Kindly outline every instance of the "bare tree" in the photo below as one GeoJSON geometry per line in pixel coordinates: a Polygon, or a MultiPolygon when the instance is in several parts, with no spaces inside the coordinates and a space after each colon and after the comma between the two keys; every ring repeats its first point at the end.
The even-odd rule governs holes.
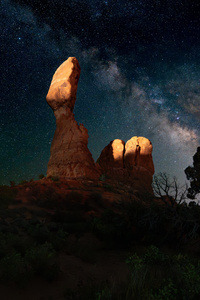
{"type": "Polygon", "coordinates": [[[180,203],[184,202],[187,198],[187,191],[188,187],[187,184],[181,185],[178,183],[176,177],[173,177],[171,180],[170,177],[165,173],[159,173],[158,175],[154,176],[153,183],[153,189],[155,196],[160,198],[166,203],[168,203],[167,199],[168,200],[170,201],[173,206],[176,203],[180,204],[180,203]]]}

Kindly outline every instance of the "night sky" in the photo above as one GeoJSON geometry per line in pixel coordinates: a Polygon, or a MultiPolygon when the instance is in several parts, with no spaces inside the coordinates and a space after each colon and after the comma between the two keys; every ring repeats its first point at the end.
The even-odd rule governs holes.
{"type": "Polygon", "coordinates": [[[0,10],[0,70],[1,76],[0,85],[0,184],[8,184],[11,180],[18,183],[22,180],[38,179],[40,173],[46,174],[48,159],[49,161],[51,143],[55,129],[55,118],[45,99],[54,73],[61,63],[71,56],[75,56],[80,63],[81,73],[74,112],[77,122],[83,123],[89,134],[89,148],[96,161],[102,149],[112,140],[118,138],[126,141],[134,136],[143,136],[151,140],[153,147],[153,158],[156,172],[166,172],[172,176],[176,176],[181,183],[187,180],[183,169],[192,164],[192,158],[200,142],[200,9],[200,2],[189,0],[111,0],[104,1],[96,0],[58,0],[45,1],[33,0],[2,0],[0,10]]]}

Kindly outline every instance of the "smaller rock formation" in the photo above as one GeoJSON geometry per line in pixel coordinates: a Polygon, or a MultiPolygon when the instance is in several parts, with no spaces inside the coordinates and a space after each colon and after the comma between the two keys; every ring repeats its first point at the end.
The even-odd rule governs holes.
{"type": "Polygon", "coordinates": [[[101,168],[107,172],[109,172],[110,169],[116,168],[120,168],[120,169],[124,167],[124,150],[125,144],[122,140],[118,139],[114,139],[116,140],[110,142],[102,151],[100,156],[97,162],[101,167],[101,168]]]}
{"type": "Polygon", "coordinates": [[[128,185],[132,185],[134,189],[142,189],[147,191],[152,192],[152,186],[151,188],[153,173],[154,175],[154,167],[152,157],[152,146],[151,142],[147,139],[143,137],[139,137],[135,136],[130,139],[125,145],[124,141],[117,139],[109,143],[103,150],[97,162],[101,168],[101,172],[106,175],[111,179],[128,184],[128,185]]]}
{"type": "Polygon", "coordinates": [[[145,168],[149,173],[153,175],[154,173],[154,166],[152,158],[152,148],[153,148],[151,143],[147,138],[143,137],[139,137],[135,136],[128,140],[125,146],[124,164],[126,168],[132,170],[135,165],[135,167],[137,166],[145,168]]]}
{"type": "Polygon", "coordinates": [[[100,173],[87,146],[88,142],[88,133],[86,128],[81,123],[79,126],[74,118],[73,109],[75,104],[78,82],[80,74],[80,67],[78,61],[75,57],[70,57],[58,68],[54,75],[46,98],[47,102],[53,110],[56,118],[56,129],[52,143],[50,159],[48,164],[47,177],[55,176],[66,179],[71,178],[78,179],[82,178],[87,179],[95,179],[99,178],[100,173]]]}

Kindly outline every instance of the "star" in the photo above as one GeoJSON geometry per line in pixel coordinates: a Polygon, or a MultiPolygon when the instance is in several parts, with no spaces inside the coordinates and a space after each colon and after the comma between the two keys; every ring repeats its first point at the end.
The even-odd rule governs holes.
{"type": "Polygon", "coordinates": [[[81,66],[81,73],[74,112],[76,120],[88,129],[89,139],[89,148],[95,161],[101,151],[112,139],[119,138],[127,142],[132,136],[143,136],[151,140],[153,147],[153,156],[156,173],[163,171],[176,176],[180,181],[185,182],[184,169],[189,165],[200,141],[199,126],[200,116],[199,112],[200,88],[199,47],[200,25],[197,6],[192,7],[191,1],[185,7],[180,0],[175,1],[172,7],[167,4],[163,12],[163,1],[124,1],[120,0],[98,1],[81,0],[73,1],[48,1],[44,4],[33,5],[33,1],[17,0],[3,0],[1,4],[2,14],[0,25],[3,30],[0,36],[1,63],[0,70],[3,75],[1,80],[0,125],[1,134],[0,139],[1,146],[0,151],[0,182],[7,185],[10,180],[20,181],[38,177],[41,172],[45,174],[50,153],[50,148],[55,128],[54,117],[45,100],[53,74],[60,64],[70,56],[76,56],[81,66]]]}

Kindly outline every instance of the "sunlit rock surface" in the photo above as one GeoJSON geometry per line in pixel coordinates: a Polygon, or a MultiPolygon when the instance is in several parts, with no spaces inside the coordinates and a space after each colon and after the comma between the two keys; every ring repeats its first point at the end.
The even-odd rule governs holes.
{"type": "Polygon", "coordinates": [[[56,118],[56,128],[51,147],[51,153],[48,165],[47,173],[47,177],[56,176],[60,178],[77,178],[75,179],[83,178],[94,179],[99,177],[100,173],[94,162],[91,154],[87,146],[88,142],[88,133],[86,128],[81,123],[79,126],[74,118],[73,109],[75,104],[78,82],[80,74],[80,67],[78,61],[75,57],[70,57],[57,69],[54,75],[46,98],[47,102],[53,110],[56,118]]]}
{"type": "Polygon", "coordinates": [[[109,143],[103,150],[97,162],[101,168],[101,172],[106,175],[111,179],[117,180],[124,183],[132,185],[136,189],[142,189],[147,191],[152,192],[152,186],[151,188],[153,173],[154,175],[154,168],[152,156],[152,144],[147,138],[134,136],[126,144],[121,140],[117,139],[109,143]]]}

